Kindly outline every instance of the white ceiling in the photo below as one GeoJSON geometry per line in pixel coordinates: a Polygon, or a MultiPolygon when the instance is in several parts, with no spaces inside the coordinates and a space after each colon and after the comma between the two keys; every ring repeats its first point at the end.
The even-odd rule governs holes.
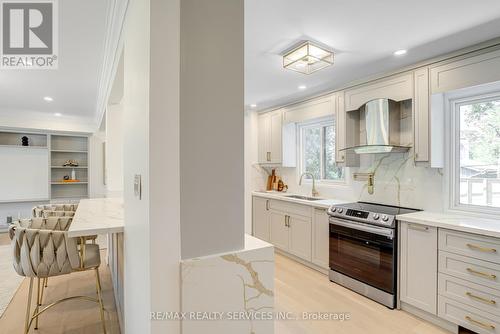
{"type": "Polygon", "coordinates": [[[80,118],[90,121],[94,121],[98,115],[96,106],[97,102],[100,71],[103,62],[108,0],[64,0],[59,2],[59,65],[57,70],[0,70],[0,114],[17,116],[21,114],[43,116],[57,120],[53,113],[61,113],[63,118],[80,118]],[[54,98],[53,102],[47,103],[43,99],[46,95],[54,98]]]}
{"type": "Polygon", "coordinates": [[[484,41],[500,36],[500,0],[471,1],[467,0],[426,0],[412,1],[390,0],[245,0],[245,105],[256,104],[258,110],[295,101],[301,98],[336,88],[358,79],[407,65],[484,41]],[[283,69],[281,53],[299,40],[310,39],[330,46],[336,52],[335,65],[308,76],[283,69]],[[397,49],[408,49],[408,53],[400,58],[392,55],[397,49]],[[298,85],[306,85],[307,89],[303,91],[298,90],[298,85]]]}

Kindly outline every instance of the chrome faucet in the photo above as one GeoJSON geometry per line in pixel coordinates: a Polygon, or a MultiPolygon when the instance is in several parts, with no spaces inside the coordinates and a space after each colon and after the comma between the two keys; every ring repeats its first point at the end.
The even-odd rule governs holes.
{"type": "Polygon", "coordinates": [[[315,197],[319,195],[318,191],[316,190],[315,183],[315,179],[313,174],[309,172],[305,172],[301,174],[299,182],[299,187],[302,183],[302,180],[304,175],[310,175],[312,179],[312,197],[315,197]]]}

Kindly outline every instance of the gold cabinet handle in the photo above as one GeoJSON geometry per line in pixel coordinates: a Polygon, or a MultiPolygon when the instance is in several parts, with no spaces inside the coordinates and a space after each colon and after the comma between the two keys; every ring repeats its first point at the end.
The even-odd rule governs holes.
{"type": "Polygon", "coordinates": [[[469,321],[471,323],[486,329],[493,330],[495,329],[495,326],[491,324],[486,324],[480,321],[474,319],[469,316],[465,316],[465,320],[469,321]]]}
{"type": "Polygon", "coordinates": [[[475,295],[470,292],[466,292],[466,295],[471,298],[476,299],[476,300],[484,302],[491,305],[495,305],[496,303],[496,301],[494,300],[489,300],[485,298],[478,296],[475,295]]]}
{"type": "Polygon", "coordinates": [[[287,222],[287,217],[289,216],[285,215],[284,218],[284,223],[286,227],[288,227],[287,222]]]}
{"type": "Polygon", "coordinates": [[[268,162],[271,161],[271,152],[267,152],[266,158],[268,162]]]}
{"type": "Polygon", "coordinates": [[[496,253],[497,251],[496,249],[492,248],[487,248],[480,246],[468,243],[466,244],[468,248],[479,251],[489,253],[496,253]]]}
{"type": "Polygon", "coordinates": [[[266,200],[266,211],[269,211],[269,200],[266,200]]]}
{"type": "Polygon", "coordinates": [[[466,268],[466,269],[469,273],[481,276],[495,281],[497,276],[493,274],[490,274],[478,271],[471,268],[466,268]]]}

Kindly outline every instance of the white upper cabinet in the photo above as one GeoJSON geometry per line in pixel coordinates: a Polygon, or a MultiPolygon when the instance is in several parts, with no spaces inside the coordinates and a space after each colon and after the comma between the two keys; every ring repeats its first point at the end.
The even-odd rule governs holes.
{"type": "Polygon", "coordinates": [[[414,112],[414,146],[415,162],[429,162],[429,147],[430,121],[429,80],[429,73],[428,68],[423,68],[415,71],[414,74],[414,84],[415,94],[413,102],[414,112]]]}
{"type": "Polygon", "coordinates": [[[441,93],[462,88],[493,82],[500,81],[500,50],[485,53],[435,66],[430,69],[431,94],[441,93]]]}
{"type": "Polygon", "coordinates": [[[387,98],[396,101],[401,101],[413,98],[413,73],[406,73],[404,74],[390,77],[372,82],[368,84],[356,87],[345,91],[345,110],[348,111],[356,110],[369,101],[380,98],[387,98]]]}
{"type": "Polygon", "coordinates": [[[334,115],[336,106],[336,93],[331,95],[325,96],[318,98],[302,103],[298,104],[285,108],[283,115],[284,122],[285,124],[292,123],[298,123],[323,117],[332,116],[334,115]]]}
{"type": "Polygon", "coordinates": [[[346,148],[346,114],[344,100],[344,92],[342,91],[340,92],[336,92],[333,97],[335,104],[335,117],[336,115],[335,124],[335,157],[336,163],[345,163],[345,152],[340,150],[346,148]]]}
{"type": "Polygon", "coordinates": [[[282,161],[282,110],[276,110],[271,112],[259,115],[258,124],[258,162],[265,164],[280,164],[282,161]]]}

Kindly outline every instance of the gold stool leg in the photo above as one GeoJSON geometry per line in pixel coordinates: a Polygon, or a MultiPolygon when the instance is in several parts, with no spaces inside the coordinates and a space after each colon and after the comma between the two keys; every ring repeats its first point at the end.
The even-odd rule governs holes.
{"type": "Polygon", "coordinates": [[[96,280],[96,285],[99,303],[100,309],[100,313],[103,331],[104,334],[106,334],[105,320],[104,313],[104,307],[102,297],[102,292],[100,279],[99,272],[98,268],[95,268],[96,280]]]}
{"type": "Polygon", "coordinates": [[[49,277],[45,278],[45,285],[44,283],[46,289],[48,286],[48,278],[49,277]]]}
{"type": "Polygon", "coordinates": [[[26,316],[25,325],[25,329],[24,333],[27,334],[29,330],[30,320],[30,310],[32,294],[33,286],[33,277],[30,277],[29,289],[27,305],[26,316]]]}
{"type": "Polygon", "coordinates": [[[43,278],[42,281],[41,288],[41,292],[39,305],[40,307],[43,303],[43,297],[46,286],[47,288],[46,281],[47,283],[47,278],[43,278]]]}
{"type": "MultiPolygon", "coordinates": [[[[35,314],[38,314],[40,305],[41,305],[41,282],[40,278],[37,278],[37,301],[35,309],[35,314]]],[[[37,315],[35,319],[35,325],[34,329],[37,330],[38,330],[38,328],[39,316],[37,315]]]]}

